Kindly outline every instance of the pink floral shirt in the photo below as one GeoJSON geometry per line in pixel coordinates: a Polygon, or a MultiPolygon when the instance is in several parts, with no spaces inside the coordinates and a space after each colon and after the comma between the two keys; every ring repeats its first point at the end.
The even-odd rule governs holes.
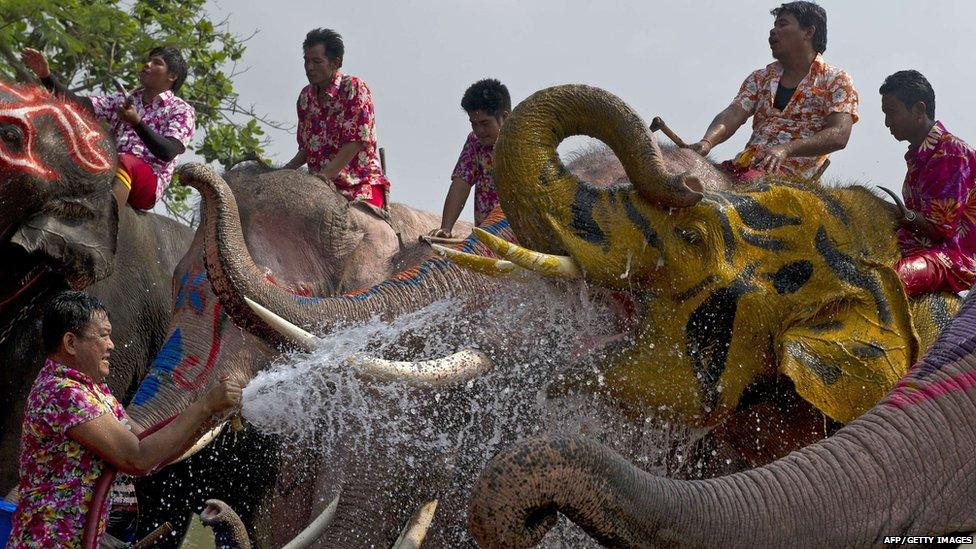
{"type": "Polygon", "coordinates": [[[369,201],[375,192],[383,193],[391,185],[383,173],[379,158],[375,133],[375,116],[370,88],[360,79],[337,71],[334,80],[326,90],[328,98],[325,103],[320,103],[315,85],[308,85],[301,92],[297,102],[298,124],[297,138],[299,149],[305,152],[309,170],[313,173],[321,171],[345,143],[360,142],[364,147],[332,180],[339,191],[350,200],[369,201]]]}
{"type": "Polygon", "coordinates": [[[976,272],[976,173],[976,151],[962,140],[947,131],[941,122],[936,122],[929,134],[920,146],[909,149],[905,156],[907,163],[907,172],[902,191],[906,206],[910,209],[923,215],[938,227],[944,238],[936,243],[905,229],[898,229],[899,244],[904,254],[931,249],[948,252],[942,256],[952,263],[951,268],[958,271],[976,272]]]}
{"type": "MultiPolygon", "coordinates": [[[[753,133],[745,148],[735,159],[735,164],[747,169],[758,151],[791,141],[809,137],[822,130],[829,115],[836,112],[850,114],[856,123],[858,119],[857,109],[859,97],[851,78],[845,71],[827,64],[819,53],[814,60],[807,75],[802,79],[785,108],[781,111],[773,106],[776,92],[783,73],[782,65],[777,61],[753,72],[743,83],[732,104],[737,104],[753,117],[753,133]]],[[[790,157],[782,164],[785,173],[810,179],[827,158],[827,154],[816,157],[790,157]]]]}
{"type": "MultiPolygon", "coordinates": [[[[178,157],[168,162],[164,162],[152,154],[132,127],[118,117],[118,110],[125,100],[125,96],[121,92],[105,96],[94,96],[90,97],[97,117],[105,121],[111,129],[116,140],[118,152],[131,154],[146,162],[157,176],[156,199],[162,198],[165,189],[169,186],[178,157]]],[[[133,103],[144,124],[157,133],[165,137],[175,138],[187,147],[193,136],[196,118],[195,109],[169,90],[158,96],[150,105],[143,104],[143,90],[139,89],[132,93],[133,103]]]]}
{"type": "Polygon", "coordinates": [[[472,131],[466,139],[458,160],[452,174],[452,178],[459,178],[468,184],[475,187],[474,207],[476,224],[480,225],[483,220],[499,203],[497,192],[493,180],[493,147],[483,145],[472,131]]]}
{"type": "MultiPolygon", "coordinates": [[[[126,416],[122,407],[105,384],[96,384],[88,375],[48,359],[37,376],[27,400],[21,441],[19,490],[21,498],[13,519],[13,528],[7,547],[79,547],[82,540],[82,531],[96,481],[103,469],[103,461],[66,434],[70,428],[95,419],[109,412],[122,422],[126,416]]],[[[98,538],[104,533],[108,507],[108,500],[101,511],[98,538]]]]}

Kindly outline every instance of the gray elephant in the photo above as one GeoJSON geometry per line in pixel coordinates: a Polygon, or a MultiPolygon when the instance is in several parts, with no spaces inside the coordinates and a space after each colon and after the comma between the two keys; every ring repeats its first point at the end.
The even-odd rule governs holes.
{"type": "Polygon", "coordinates": [[[100,298],[111,312],[116,346],[108,382],[116,396],[124,403],[134,392],[163,341],[171,309],[170,282],[174,266],[189,244],[191,229],[168,218],[123,207],[119,208],[111,191],[116,167],[115,146],[97,123],[71,105],[59,101],[40,88],[12,86],[0,83],[0,262],[4,264],[0,277],[0,404],[0,487],[4,494],[16,484],[22,413],[26,396],[43,361],[37,330],[40,312],[53,294],[65,288],[84,289],[100,298]]]}

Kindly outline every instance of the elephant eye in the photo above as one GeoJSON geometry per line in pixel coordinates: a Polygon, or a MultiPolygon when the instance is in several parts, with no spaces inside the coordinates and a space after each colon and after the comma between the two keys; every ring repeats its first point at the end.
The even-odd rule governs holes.
{"type": "Polygon", "coordinates": [[[679,239],[688,244],[697,244],[703,240],[703,236],[700,230],[692,228],[675,228],[675,234],[679,239]]]}
{"type": "Polygon", "coordinates": [[[12,125],[2,125],[0,128],[0,139],[7,145],[19,148],[21,146],[23,137],[19,128],[12,125]]]}

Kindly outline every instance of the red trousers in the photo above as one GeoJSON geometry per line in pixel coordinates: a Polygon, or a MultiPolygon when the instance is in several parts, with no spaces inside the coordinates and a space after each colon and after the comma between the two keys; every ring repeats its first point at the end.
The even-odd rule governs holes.
{"type": "Polygon", "coordinates": [[[958,252],[934,250],[925,250],[906,255],[893,266],[905,287],[906,293],[909,297],[937,291],[946,291],[956,293],[970,289],[976,279],[976,274],[972,270],[954,267],[958,265],[972,264],[972,260],[958,252]]]}
{"type": "MultiPolygon", "coordinates": [[[[128,197],[128,204],[134,208],[141,210],[149,210],[154,206],[158,198],[156,194],[157,188],[157,177],[148,164],[136,156],[126,153],[119,153],[119,166],[128,174],[130,190],[128,197]]],[[[125,184],[125,179],[121,178],[125,184]]]]}

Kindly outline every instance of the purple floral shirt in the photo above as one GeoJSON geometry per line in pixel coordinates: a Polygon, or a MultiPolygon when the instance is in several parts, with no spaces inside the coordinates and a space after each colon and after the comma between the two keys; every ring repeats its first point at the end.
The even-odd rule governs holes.
{"type": "MultiPolygon", "coordinates": [[[[21,499],[13,518],[13,528],[7,547],[80,547],[86,514],[93,495],[95,482],[103,470],[103,460],[66,435],[69,429],[111,412],[120,422],[126,418],[124,410],[105,384],[96,384],[88,375],[48,359],[39,373],[29,394],[22,427],[19,491],[21,499]]],[[[104,534],[108,507],[106,499],[99,523],[98,540],[104,534]]]]}
{"type": "MultiPolygon", "coordinates": [[[[117,143],[118,152],[131,154],[146,162],[157,176],[156,198],[160,199],[171,181],[173,173],[178,157],[166,163],[152,154],[132,127],[118,117],[118,110],[125,100],[125,96],[120,92],[106,96],[94,96],[90,97],[97,117],[105,121],[112,130],[117,143]]],[[[165,137],[175,138],[187,147],[193,135],[196,118],[195,109],[169,90],[158,96],[150,105],[143,104],[143,90],[139,89],[132,93],[133,103],[144,124],[157,133],[165,137]]]]}
{"type": "Polygon", "coordinates": [[[475,187],[474,209],[475,213],[475,222],[478,226],[495,207],[499,205],[499,200],[493,180],[493,147],[483,145],[472,131],[467,138],[452,174],[452,178],[459,178],[468,184],[475,187]]]}
{"type": "Polygon", "coordinates": [[[936,122],[926,139],[916,148],[910,148],[906,154],[907,172],[902,191],[907,207],[923,215],[938,227],[943,236],[940,241],[934,242],[905,229],[898,229],[899,243],[904,254],[930,249],[949,252],[943,256],[953,263],[950,267],[957,271],[976,272],[976,173],[976,151],[962,140],[947,131],[941,122],[936,122]]]}
{"type": "Polygon", "coordinates": [[[352,142],[361,142],[364,148],[332,180],[339,191],[350,200],[369,201],[375,192],[382,192],[391,185],[383,173],[379,158],[375,133],[375,116],[370,88],[360,79],[337,71],[333,81],[326,90],[328,98],[325,103],[320,103],[315,85],[307,85],[300,93],[297,103],[298,126],[297,137],[299,149],[305,152],[308,168],[313,173],[321,171],[335,155],[343,145],[352,142]]]}

